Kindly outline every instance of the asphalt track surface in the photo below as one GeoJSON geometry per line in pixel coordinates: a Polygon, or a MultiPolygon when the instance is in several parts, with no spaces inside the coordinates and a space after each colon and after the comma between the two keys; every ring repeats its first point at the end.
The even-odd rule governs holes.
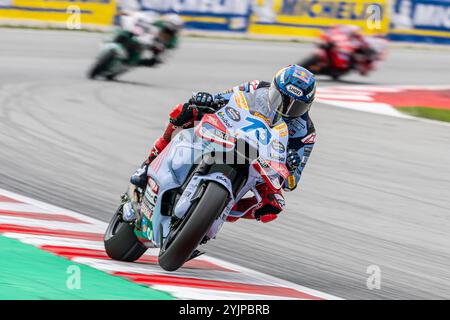
{"type": "MultiPolygon", "coordinates": [[[[317,104],[311,113],[318,132],[318,141],[303,176],[300,190],[287,194],[287,207],[279,220],[269,224],[243,221],[225,226],[217,239],[207,246],[210,255],[347,299],[450,299],[450,127],[430,122],[394,118],[317,104]],[[369,290],[366,285],[367,267],[375,265],[381,269],[381,289],[369,290]]],[[[84,75],[105,35],[93,33],[0,29],[0,187],[107,221],[118,203],[120,194],[126,189],[129,177],[145,157],[153,141],[160,134],[172,106],[187,99],[193,90],[218,91],[251,79],[269,79],[278,69],[307,55],[314,48],[309,44],[279,43],[197,39],[185,39],[167,64],[155,69],[136,70],[122,77],[120,82],[90,81],[84,75]]],[[[369,79],[351,75],[344,84],[450,84],[450,56],[448,51],[421,49],[394,49],[384,66],[369,79]]],[[[325,79],[319,79],[319,86],[336,85],[325,79]]]]}

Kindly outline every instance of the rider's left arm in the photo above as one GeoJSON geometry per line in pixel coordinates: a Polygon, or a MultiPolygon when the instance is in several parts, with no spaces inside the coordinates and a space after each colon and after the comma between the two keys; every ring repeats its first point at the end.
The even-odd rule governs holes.
{"type": "Polygon", "coordinates": [[[294,190],[297,186],[300,180],[303,171],[310,156],[313,149],[315,143],[316,133],[314,126],[311,119],[307,116],[305,133],[299,136],[296,134],[295,129],[293,134],[290,134],[288,145],[288,149],[292,149],[296,150],[299,156],[300,160],[300,165],[295,169],[291,171],[289,176],[286,180],[283,187],[284,191],[290,191],[294,190]]]}
{"type": "Polygon", "coordinates": [[[301,160],[301,162],[298,168],[291,171],[289,176],[286,180],[284,184],[283,189],[286,191],[293,191],[297,186],[300,180],[303,171],[309,158],[314,146],[314,143],[306,144],[301,147],[301,148],[297,150],[297,152],[301,160]]]}

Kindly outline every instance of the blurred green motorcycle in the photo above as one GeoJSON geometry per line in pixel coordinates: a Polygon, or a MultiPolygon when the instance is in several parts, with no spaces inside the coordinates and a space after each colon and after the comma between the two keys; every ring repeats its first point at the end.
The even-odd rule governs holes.
{"type": "Polygon", "coordinates": [[[108,80],[113,80],[118,76],[141,64],[142,57],[147,48],[147,46],[141,43],[133,33],[123,30],[118,30],[112,40],[105,43],[102,47],[93,65],[89,68],[87,76],[91,79],[102,77],[108,80]]]}

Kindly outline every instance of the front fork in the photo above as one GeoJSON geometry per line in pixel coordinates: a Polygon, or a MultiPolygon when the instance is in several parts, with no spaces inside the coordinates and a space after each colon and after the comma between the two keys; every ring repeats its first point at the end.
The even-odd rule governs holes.
{"type": "MultiPolygon", "coordinates": [[[[128,191],[124,193],[121,197],[121,201],[124,208],[126,204],[130,204],[132,210],[133,210],[136,217],[134,221],[129,223],[133,224],[136,226],[140,226],[140,224],[142,220],[142,216],[140,208],[142,199],[144,192],[143,190],[132,184],[129,185],[128,191]]],[[[122,212],[122,218],[124,213],[122,212]]],[[[124,221],[123,218],[122,221],[126,222],[128,221],[124,221]]]]}
{"type": "Polygon", "coordinates": [[[214,158],[209,156],[205,156],[201,163],[197,167],[188,180],[188,181],[183,187],[183,192],[176,205],[173,212],[173,217],[178,220],[182,219],[188,211],[194,201],[202,196],[202,189],[207,181],[212,181],[220,184],[229,191],[230,201],[223,211],[218,214],[217,218],[211,227],[202,243],[206,243],[210,239],[214,238],[219,231],[235,202],[233,191],[233,184],[226,175],[221,172],[216,172],[210,173],[209,170],[214,164],[214,158]]]}
{"type": "MultiPolygon", "coordinates": [[[[131,205],[136,217],[132,222],[124,221],[121,216],[122,221],[131,224],[134,228],[134,232],[138,240],[148,248],[154,248],[155,246],[151,239],[152,239],[151,233],[153,229],[151,222],[141,211],[142,202],[145,192],[145,188],[144,190],[132,184],[130,184],[128,191],[121,197],[123,209],[124,210],[126,205],[129,204],[131,205]]],[[[122,213],[123,216],[123,210],[122,213]]]]}

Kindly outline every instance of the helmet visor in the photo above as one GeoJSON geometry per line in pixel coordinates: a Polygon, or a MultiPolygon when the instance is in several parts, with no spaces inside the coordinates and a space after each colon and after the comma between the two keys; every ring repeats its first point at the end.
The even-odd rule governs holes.
{"type": "Polygon", "coordinates": [[[309,111],[312,102],[307,103],[303,101],[295,99],[287,95],[283,94],[279,91],[278,87],[273,80],[269,90],[269,102],[270,108],[285,117],[293,118],[301,116],[309,111]]]}
{"type": "Polygon", "coordinates": [[[303,101],[293,99],[293,98],[288,97],[290,101],[289,101],[287,105],[283,105],[283,108],[281,112],[284,117],[288,117],[292,118],[299,117],[303,115],[310,110],[311,103],[307,103],[303,101]]]}
{"type": "Polygon", "coordinates": [[[278,111],[278,110],[282,109],[283,102],[283,98],[274,81],[272,81],[272,83],[269,89],[269,106],[272,112],[278,111]]]}

